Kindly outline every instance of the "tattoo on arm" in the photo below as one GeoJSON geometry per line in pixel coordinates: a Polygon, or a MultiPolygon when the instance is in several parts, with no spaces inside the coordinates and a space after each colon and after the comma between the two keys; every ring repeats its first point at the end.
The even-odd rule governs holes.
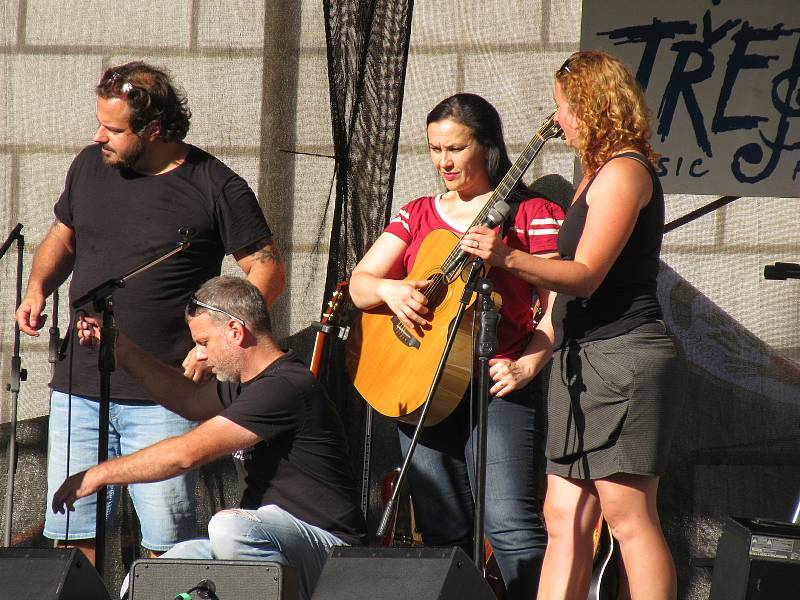
{"type": "Polygon", "coordinates": [[[280,255],[277,246],[275,246],[272,235],[265,237],[258,241],[244,247],[241,251],[249,255],[252,255],[255,260],[261,263],[268,263],[266,262],[276,263],[280,262],[280,255]]]}

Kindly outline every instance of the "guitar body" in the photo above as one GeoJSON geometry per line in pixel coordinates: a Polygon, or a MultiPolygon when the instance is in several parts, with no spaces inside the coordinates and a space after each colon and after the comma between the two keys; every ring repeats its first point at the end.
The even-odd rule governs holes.
{"type": "MultiPolygon", "coordinates": [[[[417,423],[418,411],[424,404],[445,348],[448,332],[459,307],[465,281],[458,275],[429,306],[433,312],[426,315],[428,326],[404,332],[398,332],[392,312],[383,305],[374,309],[362,311],[352,325],[347,348],[347,365],[355,387],[368,403],[380,413],[410,423],[417,423]]],[[[468,310],[463,317],[444,372],[425,423],[427,427],[440,422],[454,410],[465,393],[472,375],[472,311],[468,310]]],[[[458,244],[459,236],[447,230],[434,230],[427,235],[420,248],[413,268],[406,280],[426,280],[441,272],[441,265],[458,244]]]]}

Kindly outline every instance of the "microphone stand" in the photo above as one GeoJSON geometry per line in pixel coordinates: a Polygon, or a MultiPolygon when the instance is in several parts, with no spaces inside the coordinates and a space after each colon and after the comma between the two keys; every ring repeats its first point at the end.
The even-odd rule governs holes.
{"type": "MultiPolygon", "coordinates": [[[[102,332],[98,360],[98,366],[100,373],[100,406],[98,440],[98,465],[108,459],[108,434],[111,392],[110,377],[116,366],[115,349],[117,333],[113,312],[114,308],[113,294],[116,289],[124,287],[129,279],[153,267],[189,247],[189,234],[182,232],[183,238],[175,247],[156,259],[146,262],[119,278],[112,278],[97,286],[73,302],[71,306],[76,310],[90,303],[95,312],[102,315],[102,332]]],[[[96,519],[96,543],[95,568],[102,576],[104,570],[106,527],[106,510],[107,486],[102,486],[97,492],[96,519]]]]}
{"type": "MultiPolygon", "coordinates": [[[[413,455],[434,397],[442,376],[463,316],[469,304],[473,293],[480,284],[481,294],[486,286],[491,294],[491,282],[480,277],[483,269],[483,263],[479,258],[468,262],[470,269],[455,317],[450,325],[443,352],[425,401],[421,408],[419,419],[395,484],[392,495],[385,508],[376,534],[377,538],[383,538],[398,506],[400,489],[402,489],[413,455]]],[[[482,559],[483,553],[482,545],[483,515],[483,489],[485,485],[485,452],[486,442],[485,427],[486,419],[484,411],[483,423],[478,422],[479,434],[479,461],[484,463],[478,467],[483,479],[476,488],[480,490],[476,503],[476,529],[474,533],[476,549],[480,544],[480,550],[476,551],[474,559],[480,571],[483,571],[482,559]],[[477,529],[478,512],[480,512],[480,529],[477,529]],[[480,438],[481,434],[483,438],[483,449],[480,448],[480,438]]],[[[486,375],[488,378],[488,358],[486,358],[486,375]]],[[[488,386],[482,386],[488,395],[488,386]]]]}
{"type": "Polygon", "coordinates": [[[476,351],[479,372],[478,385],[478,411],[476,427],[477,439],[476,464],[476,477],[473,553],[474,561],[480,572],[484,573],[484,550],[483,539],[485,504],[486,465],[489,391],[491,387],[491,380],[489,374],[489,360],[496,354],[498,345],[497,326],[500,318],[492,298],[493,284],[488,278],[480,278],[477,285],[480,326],[476,351]]]}
{"type": "MultiPolygon", "coordinates": [[[[17,460],[16,434],[17,430],[17,404],[21,381],[25,381],[27,377],[27,371],[21,367],[20,346],[20,332],[18,324],[15,319],[13,349],[11,361],[11,381],[5,388],[11,393],[10,412],[10,432],[8,450],[7,488],[5,502],[5,524],[3,538],[3,547],[10,547],[13,518],[13,498],[17,460]]],[[[24,238],[20,233],[23,224],[18,223],[0,248],[0,260],[16,238],[17,244],[16,295],[15,309],[20,306],[22,293],[22,281],[24,238]]]]}

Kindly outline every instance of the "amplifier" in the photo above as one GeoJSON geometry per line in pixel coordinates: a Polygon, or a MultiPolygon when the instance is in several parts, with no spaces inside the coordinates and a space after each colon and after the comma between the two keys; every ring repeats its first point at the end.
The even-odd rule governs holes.
{"type": "Polygon", "coordinates": [[[710,600],[787,600],[791,598],[800,598],[800,525],[763,519],[751,519],[734,517],[727,520],[718,545],[714,566],[710,600]]]}

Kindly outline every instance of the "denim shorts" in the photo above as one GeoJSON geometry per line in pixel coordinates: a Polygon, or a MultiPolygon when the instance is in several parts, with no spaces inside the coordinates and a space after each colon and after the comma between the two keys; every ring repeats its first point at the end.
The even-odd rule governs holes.
{"type": "MultiPolygon", "coordinates": [[[[53,390],[49,422],[48,475],[48,488],[44,534],[48,538],[73,540],[94,538],[96,526],[96,493],[75,502],[75,510],[64,514],[51,512],[52,496],[68,474],[74,474],[95,465],[97,461],[99,402],[74,395],[70,397],[64,393],[53,390]],[[68,413],[71,405],[70,449],[68,454],[68,413]]],[[[142,544],[145,548],[156,551],[166,551],[176,543],[194,537],[196,528],[194,501],[196,474],[194,470],[162,482],[129,485],[128,489],[141,525],[142,544]]],[[[131,453],[169,437],[183,434],[194,428],[196,424],[158,405],[136,405],[111,402],[109,429],[109,458],[131,453]]],[[[107,522],[110,527],[113,522],[120,496],[120,486],[109,486],[107,492],[107,522]]]]}

